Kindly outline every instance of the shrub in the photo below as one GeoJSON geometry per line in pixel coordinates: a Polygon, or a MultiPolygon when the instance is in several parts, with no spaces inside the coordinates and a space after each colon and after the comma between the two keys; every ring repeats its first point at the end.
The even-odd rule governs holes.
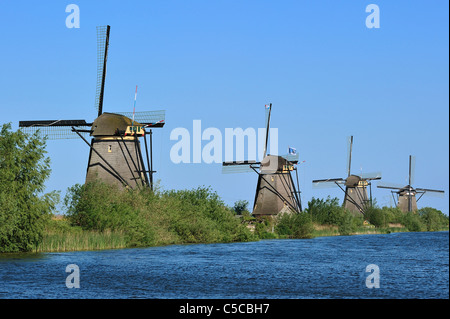
{"type": "Polygon", "coordinates": [[[98,181],[84,185],[76,185],[69,189],[65,199],[68,217],[72,224],[79,226],[86,230],[105,231],[121,231],[126,233],[127,245],[131,247],[142,246],[149,246],[180,243],[201,243],[247,241],[253,238],[249,230],[236,219],[234,214],[223,202],[218,195],[209,188],[201,187],[191,190],[174,190],[153,192],[149,190],[120,190],[113,186],[106,185],[98,181]]]}
{"type": "Polygon", "coordinates": [[[276,232],[280,235],[288,236],[292,238],[312,238],[313,229],[313,224],[310,215],[307,213],[303,212],[301,213],[285,213],[278,217],[276,227],[276,232]]]}
{"type": "Polygon", "coordinates": [[[370,206],[372,207],[367,207],[365,210],[365,217],[368,222],[378,228],[387,227],[389,222],[390,222],[389,215],[390,214],[387,214],[385,210],[379,208],[374,206],[370,206]]]}
{"type": "Polygon", "coordinates": [[[313,198],[308,202],[308,206],[305,211],[310,215],[313,222],[324,225],[339,225],[340,222],[345,210],[341,205],[340,207],[338,198],[331,198],[329,195],[326,200],[313,198]]]}
{"type": "Polygon", "coordinates": [[[424,225],[428,231],[436,231],[441,230],[448,229],[449,225],[449,217],[445,215],[439,210],[429,207],[424,207],[418,211],[418,213],[424,225]]]}
{"type": "Polygon", "coordinates": [[[328,196],[326,200],[313,198],[308,203],[308,208],[304,211],[311,216],[311,220],[315,223],[323,225],[331,225],[338,226],[338,230],[341,235],[349,235],[355,232],[358,226],[363,223],[362,217],[356,216],[341,206],[339,202],[338,198],[332,198],[328,196]]]}

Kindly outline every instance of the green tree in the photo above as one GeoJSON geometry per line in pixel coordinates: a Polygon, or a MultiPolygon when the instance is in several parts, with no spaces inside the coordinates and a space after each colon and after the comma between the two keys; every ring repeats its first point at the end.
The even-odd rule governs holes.
{"type": "Polygon", "coordinates": [[[276,226],[276,230],[279,235],[283,235],[288,236],[292,238],[312,238],[313,236],[312,234],[314,229],[313,224],[311,220],[311,216],[305,212],[300,213],[285,213],[278,217],[277,225],[276,226]]]}
{"type": "Polygon", "coordinates": [[[246,200],[239,200],[235,202],[233,209],[237,216],[238,215],[249,214],[248,208],[249,202],[246,200]]]}
{"type": "Polygon", "coordinates": [[[418,212],[424,224],[428,231],[436,231],[441,230],[448,229],[449,225],[449,217],[445,215],[439,210],[429,207],[423,207],[425,208],[421,208],[418,212]]]}
{"type": "Polygon", "coordinates": [[[59,199],[59,194],[55,192],[43,194],[45,187],[44,183],[50,174],[50,160],[46,155],[45,146],[46,141],[36,133],[32,135],[26,134],[19,130],[14,133],[11,129],[11,123],[2,125],[0,132],[0,252],[10,252],[31,251],[42,239],[45,224],[59,199]]]}
{"type": "Polygon", "coordinates": [[[378,228],[380,228],[387,227],[389,222],[390,222],[389,215],[386,210],[379,208],[375,206],[370,206],[365,209],[365,217],[369,223],[373,225],[378,228]]]}

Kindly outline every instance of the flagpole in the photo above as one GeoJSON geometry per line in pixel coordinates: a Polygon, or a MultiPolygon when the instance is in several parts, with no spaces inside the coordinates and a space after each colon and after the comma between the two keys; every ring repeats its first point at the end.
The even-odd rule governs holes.
{"type": "Polygon", "coordinates": [[[135,114],[136,96],[137,98],[137,88],[138,86],[136,85],[135,95],[134,100],[133,115],[132,122],[132,126],[133,126],[135,114]]]}

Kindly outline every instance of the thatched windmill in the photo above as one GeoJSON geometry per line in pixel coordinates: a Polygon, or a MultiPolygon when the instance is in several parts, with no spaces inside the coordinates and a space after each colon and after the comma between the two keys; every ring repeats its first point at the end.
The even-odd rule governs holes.
{"type": "Polygon", "coordinates": [[[37,120],[19,121],[19,128],[28,133],[39,131],[42,136],[46,136],[50,139],[61,139],[82,138],[90,149],[86,175],[86,183],[98,179],[107,183],[130,188],[153,187],[152,148],[152,128],[165,126],[165,111],[129,112],[103,113],[103,102],[109,42],[110,26],[107,26],[97,27],[97,83],[95,105],[97,112],[97,118],[92,122],[84,120],[37,120]],[[146,160],[144,163],[139,138],[144,137],[146,153],[146,160]],[[147,146],[146,135],[150,135],[150,147],[147,146]],[[85,138],[88,134],[92,137],[90,142],[85,138]]]}
{"type": "Polygon", "coordinates": [[[268,215],[272,216],[284,212],[300,212],[302,211],[297,171],[298,154],[289,154],[284,156],[272,155],[267,155],[267,151],[272,103],[266,106],[266,131],[263,158],[261,162],[254,160],[223,162],[223,173],[230,173],[245,172],[252,171],[258,174],[258,178],[253,207],[253,215],[258,216],[268,215]],[[295,171],[296,175],[296,183],[294,183],[291,173],[295,171]]]}
{"type": "Polygon", "coordinates": [[[406,212],[416,211],[418,209],[417,202],[421,199],[424,194],[430,194],[443,195],[445,191],[440,190],[421,188],[416,188],[412,187],[414,180],[415,157],[409,155],[409,164],[408,185],[401,187],[388,184],[381,184],[376,187],[386,189],[391,189],[391,193],[398,207],[401,211],[406,212]],[[419,197],[417,198],[417,194],[419,197]]]}
{"type": "Polygon", "coordinates": [[[381,179],[381,173],[351,174],[351,164],[353,140],[353,136],[351,136],[348,141],[349,149],[348,147],[347,178],[334,178],[313,180],[313,186],[317,187],[338,186],[345,194],[343,206],[347,209],[355,213],[360,213],[364,215],[364,211],[367,206],[372,204],[371,187],[371,181],[381,179]],[[371,195],[369,196],[367,189],[368,187],[371,195]]]}

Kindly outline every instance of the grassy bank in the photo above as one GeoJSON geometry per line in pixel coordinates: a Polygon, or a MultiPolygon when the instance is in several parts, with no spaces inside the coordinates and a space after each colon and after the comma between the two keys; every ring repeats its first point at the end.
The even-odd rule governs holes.
{"type": "MultiPolygon", "coordinates": [[[[129,245],[126,233],[122,231],[96,231],[84,230],[79,227],[71,226],[66,218],[52,221],[51,226],[46,229],[42,240],[35,249],[36,252],[56,252],[109,249],[116,249],[134,247],[129,245]]],[[[276,239],[303,238],[311,238],[332,236],[353,235],[387,234],[399,232],[410,232],[405,226],[393,225],[389,225],[385,227],[364,226],[358,227],[351,233],[340,234],[338,226],[313,224],[313,228],[307,236],[302,237],[286,234],[282,234],[266,229],[264,234],[258,233],[253,233],[249,240],[276,239]]],[[[168,240],[170,241],[160,240],[158,245],[149,245],[156,246],[175,244],[185,244],[190,242],[168,240]]],[[[448,230],[448,228],[443,228],[439,230],[448,230]]]]}
{"type": "Polygon", "coordinates": [[[64,201],[66,209],[64,217],[50,219],[46,222],[41,239],[34,247],[35,252],[54,252],[160,246],[176,244],[223,243],[253,241],[266,239],[309,238],[319,237],[364,234],[385,234],[395,232],[448,230],[448,217],[433,208],[426,208],[413,213],[403,213],[396,209],[373,207],[367,210],[366,216],[352,214],[340,205],[337,199],[312,199],[303,213],[295,214],[286,214],[276,217],[253,218],[248,211],[245,203],[241,201],[232,208],[225,205],[216,193],[207,188],[175,191],[122,191],[110,186],[96,182],[85,185],[76,185],[70,189],[64,201]]]}
{"type": "Polygon", "coordinates": [[[48,224],[44,232],[42,240],[36,247],[36,251],[56,251],[105,249],[161,246],[175,244],[241,242],[257,239],[249,229],[236,218],[234,212],[223,203],[216,193],[207,188],[199,188],[191,190],[169,191],[122,191],[107,185],[96,182],[88,185],[76,185],[70,189],[64,201],[67,210],[64,218],[53,219],[48,224]]]}
{"type": "Polygon", "coordinates": [[[69,221],[64,218],[59,218],[57,219],[52,219],[46,226],[42,240],[35,248],[35,252],[60,252],[71,251],[92,250],[111,249],[126,248],[127,246],[125,233],[118,231],[111,231],[107,230],[102,232],[89,230],[83,230],[81,227],[71,226],[69,221]]]}

